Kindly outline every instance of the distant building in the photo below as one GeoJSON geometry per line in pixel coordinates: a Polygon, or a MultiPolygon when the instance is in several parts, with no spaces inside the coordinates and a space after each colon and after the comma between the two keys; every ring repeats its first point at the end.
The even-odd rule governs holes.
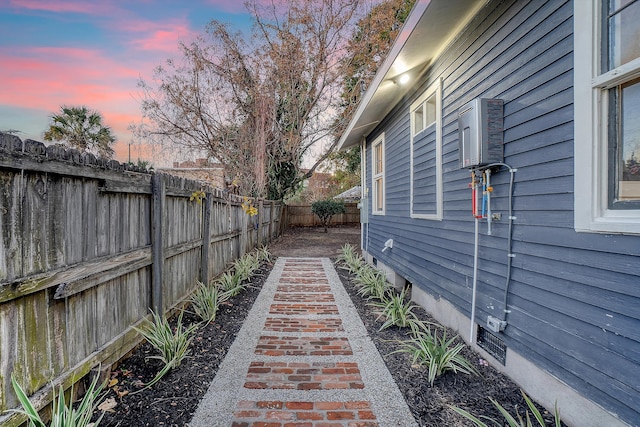
{"type": "Polygon", "coordinates": [[[345,202],[356,202],[360,201],[361,197],[361,186],[357,185],[341,193],[334,197],[334,199],[342,200],[345,202]]]}
{"type": "MultiPolygon", "coordinates": [[[[331,194],[334,182],[333,175],[329,173],[314,172],[311,177],[304,181],[303,185],[304,187],[302,197],[305,201],[310,202],[327,199],[331,196],[331,194]]],[[[303,174],[309,171],[307,170],[302,170],[303,174]]]]}
{"type": "Polygon", "coordinates": [[[204,158],[199,158],[194,161],[174,162],[172,168],[167,168],[157,169],[159,171],[172,175],[199,181],[215,188],[225,188],[225,167],[220,163],[212,162],[204,158]]]}

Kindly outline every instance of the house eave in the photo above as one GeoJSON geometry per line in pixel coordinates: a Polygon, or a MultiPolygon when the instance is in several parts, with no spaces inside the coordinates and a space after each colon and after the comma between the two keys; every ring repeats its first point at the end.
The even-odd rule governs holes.
{"type": "Polygon", "coordinates": [[[412,82],[422,76],[429,66],[434,61],[476,14],[480,8],[486,4],[488,0],[418,0],[397,37],[388,55],[369,86],[341,138],[337,149],[345,149],[358,144],[371,133],[380,122],[412,88],[412,82]],[[399,83],[399,77],[406,74],[410,80],[405,86],[399,83]]]}

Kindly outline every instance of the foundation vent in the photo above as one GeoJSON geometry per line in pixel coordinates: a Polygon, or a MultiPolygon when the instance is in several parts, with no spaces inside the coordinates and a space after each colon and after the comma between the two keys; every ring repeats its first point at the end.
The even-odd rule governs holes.
{"type": "Polygon", "coordinates": [[[503,340],[490,333],[488,330],[479,325],[478,324],[477,333],[477,338],[476,342],[480,348],[482,348],[496,359],[504,366],[506,362],[506,353],[507,347],[503,340]]]}

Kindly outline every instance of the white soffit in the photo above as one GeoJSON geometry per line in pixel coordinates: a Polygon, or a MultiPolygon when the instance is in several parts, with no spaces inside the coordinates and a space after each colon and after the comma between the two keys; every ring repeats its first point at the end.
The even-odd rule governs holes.
{"type": "Polygon", "coordinates": [[[359,144],[363,137],[367,136],[406,94],[412,90],[412,85],[432,61],[439,56],[442,52],[488,0],[418,0],[401,30],[388,55],[362,98],[360,103],[338,145],[339,149],[347,148],[359,144]],[[404,86],[395,82],[402,74],[409,74],[411,80],[404,86]]]}

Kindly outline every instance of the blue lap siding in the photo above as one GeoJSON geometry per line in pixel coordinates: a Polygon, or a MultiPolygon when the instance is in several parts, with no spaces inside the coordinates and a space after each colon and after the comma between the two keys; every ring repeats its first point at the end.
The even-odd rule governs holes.
{"type": "MultiPolygon", "coordinates": [[[[385,132],[386,215],[370,217],[364,229],[364,248],[414,285],[437,298],[444,298],[470,317],[472,291],[474,224],[471,212],[470,171],[459,169],[457,110],[475,97],[504,99],[504,162],[517,169],[514,188],[513,267],[508,297],[508,327],[501,336],[508,346],[632,425],[640,424],[640,236],[576,233],[574,229],[573,50],[573,5],[571,1],[516,1],[489,2],[430,67],[413,92],[402,100],[367,139],[366,184],[371,195],[371,141],[385,132]],[[438,78],[442,79],[442,107],[443,221],[410,218],[410,105],[438,78]],[[385,240],[394,238],[394,249],[381,253],[385,240]]],[[[493,234],[488,236],[486,221],[481,221],[476,322],[484,325],[488,315],[501,317],[506,278],[509,172],[492,174],[492,211],[502,213],[502,219],[493,223],[493,234]]],[[[414,169],[414,213],[435,213],[435,171],[432,135],[426,132],[417,157],[432,157],[414,169]]]]}

